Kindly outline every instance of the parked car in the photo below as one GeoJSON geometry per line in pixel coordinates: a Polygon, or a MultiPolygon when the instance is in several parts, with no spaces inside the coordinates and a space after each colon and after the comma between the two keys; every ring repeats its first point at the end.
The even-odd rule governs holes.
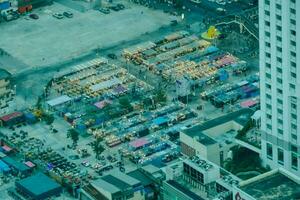
{"type": "Polygon", "coordinates": [[[63,13],[64,16],[68,18],[72,18],[73,17],[73,13],[72,13],[68,11],[67,11],[63,13]]]}
{"type": "Polygon", "coordinates": [[[176,26],[178,23],[178,21],[176,20],[172,20],[171,22],[171,26],[176,26]]]}
{"type": "Polygon", "coordinates": [[[117,11],[122,10],[117,6],[111,6],[108,8],[114,11],[117,11]]]}
{"type": "Polygon", "coordinates": [[[122,4],[118,4],[116,5],[119,9],[120,10],[126,9],[124,8],[126,7],[122,4]]]}
{"type": "Polygon", "coordinates": [[[99,10],[101,13],[108,14],[110,13],[110,10],[107,8],[99,8],[99,10]]]}
{"type": "Polygon", "coordinates": [[[109,58],[113,59],[117,59],[117,56],[115,54],[111,53],[107,55],[109,58]]]}
{"type": "Polygon", "coordinates": [[[35,20],[39,19],[39,16],[36,14],[32,14],[34,13],[30,14],[29,16],[31,19],[35,19],[35,20]]]}
{"type": "Polygon", "coordinates": [[[54,17],[58,19],[63,19],[64,17],[62,14],[58,13],[54,13],[53,16],[54,17]]]}

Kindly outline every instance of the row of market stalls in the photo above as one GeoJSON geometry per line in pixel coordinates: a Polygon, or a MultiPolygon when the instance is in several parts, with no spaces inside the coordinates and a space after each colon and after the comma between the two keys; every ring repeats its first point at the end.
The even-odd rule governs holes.
{"type": "MultiPolygon", "coordinates": [[[[93,126],[103,123],[108,120],[113,116],[119,116],[129,111],[119,106],[119,99],[125,97],[147,96],[146,94],[152,91],[153,87],[143,81],[128,73],[126,69],[122,68],[110,63],[105,59],[99,58],[73,67],[67,71],[63,72],[58,76],[53,79],[46,104],[47,109],[54,110],[68,122],[81,132],[85,132],[85,130],[93,126]],[[109,106],[110,104],[113,109],[108,116],[104,109],[109,106]]],[[[134,107],[137,100],[137,99],[130,100],[130,104],[134,107]]]]}
{"type": "Polygon", "coordinates": [[[251,75],[247,77],[242,81],[224,84],[220,86],[214,88],[203,92],[200,94],[201,98],[205,100],[209,100],[211,103],[217,107],[222,107],[227,104],[232,104],[239,100],[243,100],[245,101],[241,102],[241,107],[252,107],[258,104],[259,88],[259,76],[260,75],[256,74],[255,75],[251,75]]]}
{"type": "Polygon", "coordinates": [[[31,124],[36,122],[37,120],[37,118],[34,113],[30,112],[21,112],[17,111],[0,117],[0,126],[4,126],[11,127],[15,125],[17,125],[21,123],[27,123],[31,124]]]}
{"type": "Polygon", "coordinates": [[[56,96],[65,95],[71,98],[75,98],[80,96],[84,96],[88,98],[99,98],[103,96],[113,98],[118,97],[124,94],[134,88],[141,91],[153,89],[148,84],[140,80],[136,79],[136,77],[128,73],[127,70],[112,64],[110,64],[104,59],[96,59],[89,62],[76,67],[70,72],[54,79],[52,87],[56,92],[56,96]]]}
{"type": "Polygon", "coordinates": [[[124,156],[129,156],[129,159],[134,163],[143,165],[145,164],[154,163],[160,165],[162,164],[162,159],[170,154],[176,152],[177,145],[170,141],[161,139],[165,137],[174,140],[178,139],[179,135],[175,136],[174,133],[187,124],[193,124],[197,116],[197,114],[192,110],[183,106],[183,104],[175,103],[152,111],[142,112],[134,112],[124,116],[122,118],[118,118],[107,123],[105,127],[100,126],[89,130],[90,133],[99,136],[103,137],[105,142],[108,147],[113,147],[119,145],[121,146],[120,150],[124,156]]]}
{"type": "Polygon", "coordinates": [[[158,74],[161,74],[164,78],[174,80],[179,80],[183,77],[188,78],[192,84],[208,84],[219,80],[223,81],[227,79],[229,73],[237,74],[247,69],[245,61],[240,60],[232,55],[219,49],[206,40],[200,39],[196,36],[184,31],[180,31],[167,36],[160,40],[155,42],[148,42],[123,50],[123,56],[129,61],[146,68],[158,74]]]}

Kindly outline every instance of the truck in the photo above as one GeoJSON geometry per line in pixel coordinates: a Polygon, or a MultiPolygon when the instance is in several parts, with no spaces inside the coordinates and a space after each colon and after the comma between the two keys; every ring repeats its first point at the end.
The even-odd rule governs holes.
{"type": "Polygon", "coordinates": [[[19,18],[19,16],[18,12],[16,8],[10,8],[8,9],[0,11],[2,12],[0,13],[2,18],[7,21],[15,20],[15,19],[19,18]]]}

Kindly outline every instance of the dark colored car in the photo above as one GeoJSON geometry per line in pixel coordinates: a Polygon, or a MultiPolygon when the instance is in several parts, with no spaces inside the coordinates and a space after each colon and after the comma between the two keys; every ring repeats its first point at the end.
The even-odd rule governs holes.
{"type": "Polygon", "coordinates": [[[108,8],[114,11],[117,11],[122,10],[117,6],[111,6],[108,8]]]}
{"type": "Polygon", "coordinates": [[[109,14],[110,12],[111,11],[107,8],[99,8],[99,11],[105,14],[109,14]]]}
{"type": "Polygon", "coordinates": [[[73,13],[72,13],[68,11],[64,12],[63,11],[63,15],[68,18],[72,18],[73,17],[73,13]]]}
{"type": "Polygon", "coordinates": [[[107,55],[109,58],[113,59],[117,59],[117,56],[115,54],[111,53],[107,55]]]}
{"type": "Polygon", "coordinates": [[[120,10],[126,9],[124,8],[126,7],[122,4],[118,4],[116,5],[119,9],[120,10]]]}
{"type": "Polygon", "coordinates": [[[30,14],[29,17],[36,20],[40,18],[39,17],[37,14],[30,14]]]}

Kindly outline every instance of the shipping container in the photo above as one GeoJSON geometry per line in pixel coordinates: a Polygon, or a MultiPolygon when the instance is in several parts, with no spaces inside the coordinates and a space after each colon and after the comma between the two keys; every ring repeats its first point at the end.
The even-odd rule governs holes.
{"type": "Polygon", "coordinates": [[[19,7],[18,10],[20,14],[28,12],[32,10],[32,5],[27,5],[25,6],[19,7]]]}
{"type": "Polygon", "coordinates": [[[6,2],[0,2],[0,10],[5,10],[10,8],[10,2],[8,1],[4,1],[6,2]]]}

